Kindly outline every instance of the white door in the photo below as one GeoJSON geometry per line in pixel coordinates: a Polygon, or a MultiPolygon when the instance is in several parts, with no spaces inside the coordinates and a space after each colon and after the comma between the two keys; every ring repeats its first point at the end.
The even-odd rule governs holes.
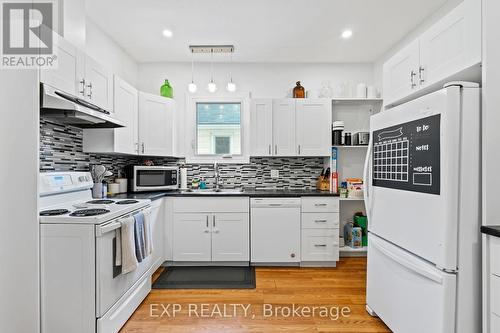
{"type": "Polygon", "coordinates": [[[420,58],[421,66],[419,72],[421,85],[431,84],[457,73],[473,64],[474,58],[477,58],[476,62],[480,62],[480,44],[474,41],[481,41],[480,26],[480,21],[476,22],[477,27],[470,26],[468,20],[470,15],[474,15],[474,12],[467,14],[465,2],[461,4],[423,34],[420,39],[420,58]]]}
{"type": "Polygon", "coordinates": [[[297,152],[299,156],[329,156],[331,151],[331,100],[321,99],[297,99],[296,104],[296,130],[297,152]]]}
{"type": "Polygon", "coordinates": [[[401,50],[384,64],[383,68],[384,98],[384,102],[386,105],[408,95],[415,90],[418,89],[418,71],[420,63],[419,54],[419,41],[417,39],[401,50]]]}
{"type": "Polygon", "coordinates": [[[114,78],[114,117],[126,124],[126,127],[114,129],[115,140],[114,141],[115,147],[114,151],[118,153],[133,154],[138,154],[138,91],[132,86],[116,75],[114,78]]]}
{"type": "Polygon", "coordinates": [[[58,65],[55,69],[41,69],[40,76],[41,82],[68,93],[80,97],[84,97],[84,58],[77,48],[60,36],[54,39],[54,47],[56,48],[58,65]]]}
{"type": "Polygon", "coordinates": [[[249,217],[248,213],[217,213],[212,216],[212,261],[249,261],[249,217]]]}
{"type": "Polygon", "coordinates": [[[173,261],[211,261],[211,223],[209,214],[201,213],[196,214],[174,214],[173,227],[173,235],[175,235],[173,239],[173,261]]]}
{"type": "Polygon", "coordinates": [[[113,76],[110,71],[93,59],[86,55],[85,62],[85,99],[91,103],[100,107],[112,113],[113,101],[113,76]]]}
{"type": "Polygon", "coordinates": [[[295,99],[281,99],[279,100],[273,100],[273,117],[272,121],[273,131],[274,156],[295,156],[297,153],[295,128],[296,130],[295,117],[295,99]]]}
{"type": "MultiPolygon", "coordinates": [[[[378,114],[371,117],[371,168],[365,178],[371,177],[366,203],[369,220],[369,231],[441,267],[451,270],[457,269],[457,233],[459,217],[458,212],[460,147],[461,107],[460,103],[461,89],[457,87],[444,89],[378,114]]],[[[471,128],[466,130],[469,141],[479,140],[479,133],[471,128]]]]}
{"type": "Polygon", "coordinates": [[[251,156],[271,156],[273,153],[273,109],[272,111],[273,104],[271,99],[253,99],[251,102],[251,114],[250,121],[251,133],[250,131],[251,139],[251,156]]]}
{"type": "Polygon", "coordinates": [[[143,155],[154,156],[173,156],[174,138],[174,102],[164,97],[140,92],[139,97],[139,153],[143,155]]]}
{"type": "Polygon", "coordinates": [[[416,333],[455,333],[455,328],[456,275],[443,272],[427,262],[389,243],[370,233],[368,245],[367,304],[393,332],[416,333]]]}

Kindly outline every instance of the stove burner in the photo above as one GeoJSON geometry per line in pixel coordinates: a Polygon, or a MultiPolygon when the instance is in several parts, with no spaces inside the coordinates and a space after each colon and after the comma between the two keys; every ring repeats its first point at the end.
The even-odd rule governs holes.
{"type": "Polygon", "coordinates": [[[85,203],[92,204],[111,204],[115,202],[114,200],[104,199],[100,199],[96,200],[92,200],[85,203]]]}
{"type": "Polygon", "coordinates": [[[128,204],[132,204],[140,202],[137,200],[127,199],[129,200],[122,200],[115,203],[118,204],[123,205],[128,204]]]}
{"type": "Polygon", "coordinates": [[[38,214],[41,216],[51,216],[62,215],[70,212],[66,209],[54,209],[52,210],[48,210],[42,211],[38,214]]]}
{"type": "Polygon", "coordinates": [[[109,210],[105,209],[83,209],[75,211],[74,212],[70,214],[70,216],[77,217],[83,217],[99,215],[104,214],[110,212],[109,210]]]}

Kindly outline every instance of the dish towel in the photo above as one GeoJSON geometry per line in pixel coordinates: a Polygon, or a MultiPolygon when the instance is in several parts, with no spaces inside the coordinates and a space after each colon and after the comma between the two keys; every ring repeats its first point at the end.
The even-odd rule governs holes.
{"type": "Polygon", "coordinates": [[[134,228],[135,248],[136,258],[139,263],[143,261],[146,257],[145,241],[144,234],[144,215],[141,211],[133,216],[135,221],[134,228]]]}
{"type": "Polygon", "coordinates": [[[144,211],[144,217],[145,245],[145,250],[146,256],[148,256],[152,254],[153,250],[153,243],[152,228],[152,224],[151,209],[150,208],[145,210],[144,211]]]}
{"type": "Polygon", "coordinates": [[[121,220],[121,252],[122,274],[125,274],[135,270],[138,266],[138,262],[136,257],[135,242],[135,221],[134,217],[130,216],[121,220]]]}

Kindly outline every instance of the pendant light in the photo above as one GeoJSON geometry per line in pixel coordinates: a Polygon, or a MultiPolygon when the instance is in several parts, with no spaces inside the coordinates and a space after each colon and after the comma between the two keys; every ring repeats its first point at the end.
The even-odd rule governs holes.
{"type": "Polygon", "coordinates": [[[233,81],[232,72],[233,59],[233,55],[234,49],[231,49],[230,56],[230,73],[229,71],[230,76],[230,80],[227,84],[226,86],[226,90],[229,92],[235,92],[236,90],[236,85],[233,81]]]}
{"type": "Polygon", "coordinates": [[[217,86],[214,81],[213,76],[213,48],[211,51],[211,79],[207,86],[207,90],[211,93],[215,93],[217,90],[217,86]]]}
{"type": "Polygon", "coordinates": [[[191,73],[192,71],[191,79],[192,77],[191,83],[188,84],[188,91],[191,93],[195,93],[197,90],[197,86],[194,82],[194,51],[195,50],[191,49],[191,55],[192,53],[191,60],[191,73]]]}

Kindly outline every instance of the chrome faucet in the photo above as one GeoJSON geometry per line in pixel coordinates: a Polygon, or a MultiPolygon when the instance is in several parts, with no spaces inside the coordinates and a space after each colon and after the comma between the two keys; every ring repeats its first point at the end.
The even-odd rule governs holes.
{"type": "Polygon", "coordinates": [[[214,175],[215,187],[215,191],[220,191],[220,178],[219,165],[217,161],[215,161],[214,164],[214,175]]]}

